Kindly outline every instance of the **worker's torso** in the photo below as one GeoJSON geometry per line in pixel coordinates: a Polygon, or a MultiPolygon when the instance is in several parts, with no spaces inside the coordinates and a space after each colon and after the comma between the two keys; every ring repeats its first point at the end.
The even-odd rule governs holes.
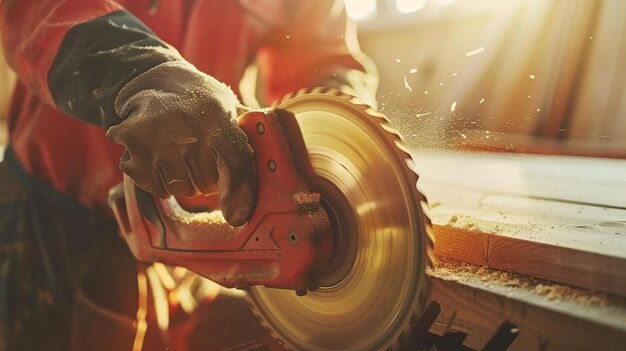
{"type": "MultiPolygon", "coordinates": [[[[100,207],[105,205],[108,189],[121,181],[122,174],[118,167],[119,158],[123,149],[107,140],[103,129],[67,116],[42,101],[18,81],[9,112],[10,143],[27,170],[64,193],[91,207],[100,207]]],[[[270,1],[198,0],[123,0],[118,2],[150,27],[162,39],[177,48],[185,58],[201,70],[228,84],[236,91],[243,72],[269,29],[267,18],[280,15],[279,2],[270,1]]]]}

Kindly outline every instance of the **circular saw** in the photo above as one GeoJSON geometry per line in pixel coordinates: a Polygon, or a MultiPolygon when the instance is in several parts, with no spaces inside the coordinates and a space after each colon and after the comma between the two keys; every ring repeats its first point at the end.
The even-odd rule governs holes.
{"type": "Polygon", "coordinates": [[[140,260],[161,262],[185,267],[223,286],[246,289],[253,311],[272,335],[288,350],[402,350],[424,308],[428,286],[425,270],[431,264],[432,246],[429,223],[422,208],[427,202],[416,186],[417,180],[410,154],[403,148],[399,134],[394,131],[386,118],[355,98],[333,90],[317,88],[288,95],[269,110],[244,112],[237,120],[253,148],[259,186],[257,205],[250,221],[241,227],[231,227],[224,220],[219,210],[192,212],[183,209],[175,199],[159,199],[139,189],[130,178],[125,177],[124,184],[112,190],[109,199],[122,233],[134,255],[140,260]]]}

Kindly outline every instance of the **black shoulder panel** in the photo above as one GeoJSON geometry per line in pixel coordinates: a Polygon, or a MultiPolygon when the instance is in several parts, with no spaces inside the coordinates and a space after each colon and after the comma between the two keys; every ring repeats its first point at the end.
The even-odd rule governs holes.
{"type": "Polygon", "coordinates": [[[65,113],[90,123],[107,127],[120,123],[121,119],[114,110],[114,99],[121,88],[129,81],[158,64],[177,59],[177,53],[160,39],[138,19],[125,10],[119,10],[95,19],[75,25],[66,34],[48,73],[48,85],[57,107],[65,113]]]}

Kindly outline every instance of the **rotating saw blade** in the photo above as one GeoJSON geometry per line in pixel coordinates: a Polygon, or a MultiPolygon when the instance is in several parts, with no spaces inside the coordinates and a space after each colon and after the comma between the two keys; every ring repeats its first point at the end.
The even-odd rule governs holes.
{"type": "Polygon", "coordinates": [[[288,350],[378,350],[397,349],[403,340],[410,339],[411,326],[422,311],[428,286],[425,270],[431,264],[432,246],[430,223],[422,208],[427,202],[416,187],[417,175],[411,168],[411,155],[402,147],[400,135],[392,130],[387,119],[356,99],[333,90],[317,88],[312,90],[303,90],[286,97],[275,108],[286,110],[294,114],[301,131],[314,175],[308,175],[307,180],[313,189],[321,194],[322,202],[333,224],[333,255],[328,264],[311,275],[316,287],[305,296],[298,296],[292,291],[257,286],[249,290],[248,298],[261,322],[288,350]]]}

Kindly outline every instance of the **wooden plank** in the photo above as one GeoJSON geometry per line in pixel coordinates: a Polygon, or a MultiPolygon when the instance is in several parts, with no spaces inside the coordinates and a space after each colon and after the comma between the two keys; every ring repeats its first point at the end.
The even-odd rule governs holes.
{"type": "MultiPolygon", "coordinates": [[[[430,215],[435,227],[435,254],[440,256],[601,291],[626,296],[626,210],[619,207],[618,198],[623,188],[607,186],[607,183],[619,184],[621,180],[609,171],[611,165],[617,165],[618,176],[624,162],[602,162],[612,160],[575,160],[575,164],[567,163],[574,160],[542,156],[529,158],[495,156],[491,164],[489,156],[474,157],[470,155],[467,159],[480,161],[470,166],[464,161],[456,164],[449,155],[432,162],[419,164],[424,170],[419,184],[431,203],[430,215]],[[586,166],[580,173],[591,180],[579,179],[574,183],[567,179],[572,169],[580,163],[598,166],[603,172],[597,173],[588,171],[586,166]],[[507,176],[495,180],[490,174],[500,170],[507,176]],[[527,177],[510,176],[516,170],[526,170],[527,177]],[[561,186],[550,189],[547,184],[560,182],[561,186]],[[462,171],[452,172],[457,164],[462,171]],[[558,169],[566,170],[561,178],[558,169]],[[610,204],[607,208],[602,203],[610,204]]],[[[626,193],[621,201],[626,201],[626,193]]]]}
{"type": "Polygon", "coordinates": [[[441,335],[450,330],[460,331],[468,334],[464,345],[478,349],[482,348],[503,321],[508,321],[517,325],[519,329],[519,336],[511,346],[509,351],[524,350],[622,350],[626,340],[626,300],[618,298],[611,298],[604,295],[528,279],[516,274],[499,272],[466,265],[447,265],[434,269],[429,272],[432,289],[428,299],[440,304],[442,311],[431,328],[432,332],[441,335]]]}
{"type": "Polygon", "coordinates": [[[466,229],[575,249],[583,250],[626,259],[626,210],[608,208],[559,202],[555,201],[470,191],[462,187],[429,185],[423,189],[429,199],[431,206],[429,213],[435,225],[466,229]]]}
{"type": "Polygon", "coordinates": [[[587,204],[626,209],[626,162],[622,160],[563,156],[526,155],[456,152],[431,152],[415,151],[413,156],[422,179],[422,184],[459,185],[469,190],[473,190],[525,197],[548,199],[559,201],[587,204]]]}
{"type": "Polygon", "coordinates": [[[626,261],[609,256],[563,247],[479,232],[442,226],[435,226],[436,240],[435,255],[458,260],[483,266],[495,268],[596,290],[626,296],[626,261]]]}

